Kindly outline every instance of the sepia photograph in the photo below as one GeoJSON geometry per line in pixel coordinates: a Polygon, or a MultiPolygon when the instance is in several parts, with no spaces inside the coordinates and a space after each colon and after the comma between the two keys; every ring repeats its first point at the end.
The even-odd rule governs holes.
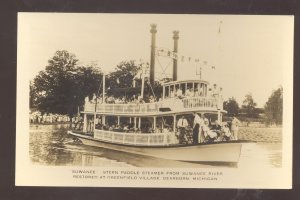
{"type": "Polygon", "coordinates": [[[17,86],[16,185],[49,186],[132,187],[216,188],[292,188],[293,91],[293,44],[294,20],[293,16],[159,14],[18,13],[17,86]]]}

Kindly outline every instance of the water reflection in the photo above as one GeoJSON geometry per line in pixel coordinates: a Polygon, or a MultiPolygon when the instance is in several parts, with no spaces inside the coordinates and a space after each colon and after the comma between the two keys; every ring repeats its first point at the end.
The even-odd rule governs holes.
{"type": "MultiPolygon", "coordinates": [[[[220,167],[220,165],[204,164],[168,160],[145,156],[122,152],[95,147],[74,143],[73,138],[67,134],[68,125],[35,125],[30,127],[30,156],[32,163],[44,165],[77,166],[125,167],[181,167],[185,168],[194,167],[220,167]]],[[[256,166],[265,167],[281,167],[281,143],[262,143],[252,144],[243,144],[240,161],[237,166],[227,165],[221,165],[221,167],[253,167],[254,162],[256,166]]]]}

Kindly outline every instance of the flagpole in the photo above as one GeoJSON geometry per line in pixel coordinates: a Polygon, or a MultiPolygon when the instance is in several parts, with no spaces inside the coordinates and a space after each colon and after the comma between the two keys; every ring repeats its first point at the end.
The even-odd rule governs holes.
{"type": "Polygon", "coordinates": [[[144,72],[142,72],[142,82],[141,93],[141,97],[143,100],[144,96],[144,81],[145,77],[144,76],[144,72]]]}
{"type": "Polygon", "coordinates": [[[102,95],[102,102],[104,105],[105,101],[105,74],[103,71],[103,78],[102,79],[103,81],[102,86],[103,84],[102,95]]]}

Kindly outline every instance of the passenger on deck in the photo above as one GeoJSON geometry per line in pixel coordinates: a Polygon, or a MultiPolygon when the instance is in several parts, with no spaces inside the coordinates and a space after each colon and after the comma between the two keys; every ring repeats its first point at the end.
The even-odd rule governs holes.
{"type": "Polygon", "coordinates": [[[80,115],[79,118],[79,122],[78,120],[79,126],[77,130],[82,130],[83,126],[83,119],[80,115]]]}
{"type": "Polygon", "coordinates": [[[191,95],[191,91],[188,87],[185,93],[185,96],[188,97],[192,96],[191,95]]]}
{"type": "Polygon", "coordinates": [[[200,126],[198,122],[194,127],[193,132],[193,144],[197,144],[199,140],[199,128],[200,126]]]}
{"type": "Polygon", "coordinates": [[[93,119],[89,119],[88,124],[88,132],[93,132],[94,124],[94,120],[93,119]]]}
{"type": "Polygon", "coordinates": [[[196,97],[200,96],[199,93],[198,89],[196,88],[194,92],[194,96],[196,97]]]}
{"type": "Polygon", "coordinates": [[[181,99],[182,97],[183,99],[183,94],[181,88],[179,87],[176,91],[176,96],[181,99]]]}
{"type": "Polygon", "coordinates": [[[151,95],[149,98],[149,102],[152,103],[156,102],[155,101],[155,98],[151,95]]]}
{"type": "Polygon", "coordinates": [[[115,100],[113,96],[111,96],[107,98],[107,103],[114,104],[115,102],[115,100]]]}
{"type": "Polygon", "coordinates": [[[230,126],[226,123],[222,128],[223,134],[223,140],[228,141],[230,140],[232,135],[231,134],[229,127],[230,126]]]}
{"type": "Polygon", "coordinates": [[[115,127],[115,125],[111,125],[113,126],[110,126],[108,130],[111,131],[113,131],[115,127]]]}
{"type": "Polygon", "coordinates": [[[238,140],[238,133],[239,125],[241,122],[234,116],[231,123],[231,131],[233,135],[234,140],[238,140]]]}
{"type": "Polygon", "coordinates": [[[145,102],[142,97],[142,96],[139,95],[138,98],[138,103],[145,103],[145,102]]]}
{"type": "Polygon", "coordinates": [[[201,114],[194,113],[194,124],[193,122],[194,127],[193,127],[194,129],[196,125],[199,124],[199,132],[198,141],[196,142],[202,143],[204,141],[203,130],[202,131],[204,124],[204,120],[201,116],[201,114]]]}
{"type": "Polygon", "coordinates": [[[166,124],[162,130],[162,133],[168,133],[169,131],[169,126],[167,125],[166,124]]]}
{"type": "Polygon", "coordinates": [[[205,123],[203,129],[204,135],[205,137],[205,141],[203,142],[211,142],[215,141],[216,138],[217,140],[218,134],[214,131],[210,130],[209,126],[209,122],[206,118],[205,121],[205,123]]]}
{"type": "Polygon", "coordinates": [[[124,131],[124,132],[128,133],[129,131],[129,125],[126,124],[123,129],[124,131]]]}
{"type": "Polygon", "coordinates": [[[182,144],[186,141],[184,139],[185,137],[186,130],[188,127],[188,123],[186,119],[185,119],[183,115],[182,115],[180,119],[179,119],[177,123],[177,127],[179,131],[179,143],[182,144]]]}
{"type": "Polygon", "coordinates": [[[215,98],[217,98],[219,94],[219,92],[217,88],[217,86],[215,83],[213,86],[212,92],[212,96],[215,98]]]}
{"type": "Polygon", "coordinates": [[[209,97],[213,97],[212,89],[210,87],[208,90],[207,96],[209,97]]]}
{"type": "Polygon", "coordinates": [[[191,97],[194,97],[195,96],[195,92],[193,88],[191,88],[191,97]]]}
{"type": "Polygon", "coordinates": [[[221,129],[221,125],[220,125],[218,120],[216,120],[211,126],[211,130],[220,131],[221,129]]]}
{"type": "Polygon", "coordinates": [[[162,133],[162,130],[159,125],[157,125],[155,131],[155,133],[162,133]]]}
{"type": "Polygon", "coordinates": [[[175,95],[173,90],[171,90],[170,94],[170,98],[173,98],[175,95]]]}

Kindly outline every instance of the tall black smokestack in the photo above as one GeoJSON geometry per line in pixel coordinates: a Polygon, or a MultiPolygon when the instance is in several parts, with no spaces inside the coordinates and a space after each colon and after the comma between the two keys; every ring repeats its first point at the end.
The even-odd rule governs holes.
{"type": "Polygon", "coordinates": [[[155,50],[156,36],[156,32],[157,32],[156,28],[156,24],[151,24],[151,29],[150,31],[152,35],[151,42],[151,50],[150,67],[150,84],[153,85],[154,85],[155,77],[154,78],[155,72],[155,50]]]}
{"type": "MultiPolygon", "coordinates": [[[[174,53],[177,55],[178,51],[178,43],[179,35],[179,31],[173,31],[174,47],[174,53]]],[[[177,79],[177,62],[178,56],[176,56],[177,57],[173,59],[173,81],[176,81],[177,79]]]]}

